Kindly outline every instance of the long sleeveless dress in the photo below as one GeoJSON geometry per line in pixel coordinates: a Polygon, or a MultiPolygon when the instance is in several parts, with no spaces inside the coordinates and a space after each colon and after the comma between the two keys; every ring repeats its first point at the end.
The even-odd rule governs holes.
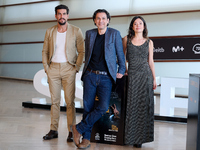
{"type": "Polygon", "coordinates": [[[126,109],[125,132],[125,144],[133,145],[134,144],[142,144],[148,142],[152,142],[154,139],[154,100],[153,83],[153,79],[152,72],[150,68],[148,63],[149,49],[149,38],[145,43],[140,46],[135,46],[128,40],[127,45],[128,67],[128,80],[127,103],[126,109]]]}

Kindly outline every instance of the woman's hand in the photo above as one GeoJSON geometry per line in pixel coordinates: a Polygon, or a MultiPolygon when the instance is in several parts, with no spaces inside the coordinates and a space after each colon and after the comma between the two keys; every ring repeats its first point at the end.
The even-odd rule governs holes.
{"type": "Polygon", "coordinates": [[[157,87],[156,79],[155,81],[154,79],[153,85],[153,89],[154,91],[157,87]]]}

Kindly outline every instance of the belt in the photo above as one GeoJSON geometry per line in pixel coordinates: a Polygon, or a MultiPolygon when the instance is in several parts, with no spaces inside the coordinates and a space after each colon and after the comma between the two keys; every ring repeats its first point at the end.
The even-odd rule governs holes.
{"type": "Polygon", "coordinates": [[[104,71],[95,70],[97,71],[95,71],[88,68],[87,70],[96,74],[107,75],[108,73],[104,71]]]}

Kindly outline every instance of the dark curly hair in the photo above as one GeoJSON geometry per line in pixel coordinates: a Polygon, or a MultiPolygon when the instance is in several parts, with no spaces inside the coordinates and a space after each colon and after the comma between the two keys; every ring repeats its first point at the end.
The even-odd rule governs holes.
{"type": "MultiPolygon", "coordinates": [[[[104,9],[98,9],[94,12],[93,17],[93,22],[96,17],[97,13],[105,13],[107,16],[107,20],[108,18],[110,23],[111,17],[108,11],[104,9]]],[[[109,24],[108,22],[107,27],[109,24]]],[[[94,23],[96,26],[95,22],[94,23]]]]}
{"type": "Polygon", "coordinates": [[[134,30],[133,29],[133,23],[134,23],[137,18],[138,20],[138,18],[142,20],[144,25],[143,36],[144,38],[148,38],[147,34],[148,36],[148,32],[147,25],[144,19],[142,18],[144,17],[139,16],[135,16],[131,21],[129,28],[128,34],[127,38],[128,36],[128,39],[132,40],[134,38],[135,34],[134,30]]]}

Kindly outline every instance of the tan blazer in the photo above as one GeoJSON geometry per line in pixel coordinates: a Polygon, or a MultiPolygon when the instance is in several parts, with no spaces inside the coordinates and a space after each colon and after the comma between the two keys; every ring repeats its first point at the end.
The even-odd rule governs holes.
{"type": "MultiPolygon", "coordinates": [[[[79,71],[81,66],[83,62],[84,54],[85,54],[84,41],[81,29],[68,23],[66,35],[66,45],[65,43],[66,49],[66,56],[69,63],[76,66],[76,70],[79,71]]],[[[48,68],[50,64],[55,51],[56,41],[57,29],[57,25],[47,29],[44,40],[43,48],[42,53],[42,60],[45,72],[47,72],[48,68]]]]}

